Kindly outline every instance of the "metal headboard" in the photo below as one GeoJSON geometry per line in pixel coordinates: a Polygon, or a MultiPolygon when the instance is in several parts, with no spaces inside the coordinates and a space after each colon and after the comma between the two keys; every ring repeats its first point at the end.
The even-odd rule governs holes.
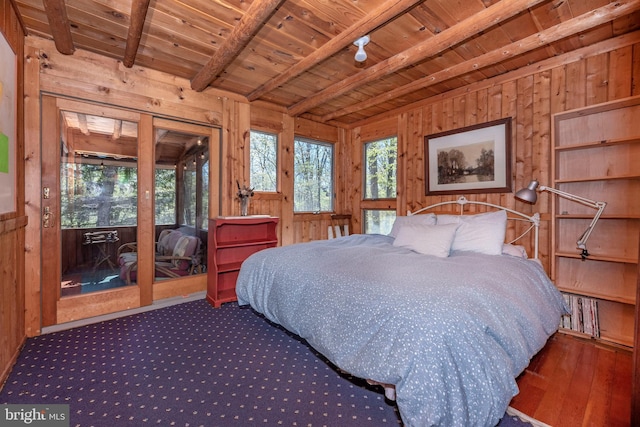
{"type": "Polygon", "coordinates": [[[420,209],[415,212],[407,211],[408,216],[416,215],[441,206],[458,204],[460,207],[460,215],[464,215],[464,207],[467,205],[479,205],[491,207],[498,210],[502,210],[517,216],[507,218],[510,220],[527,222],[531,224],[523,233],[508,243],[513,243],[519,240],[528,234],[532,229],[534,232],[534,259],[538,259],[539,230],[540,220],[540,216],[538,212],[530,215],[505,207],[486,202],[467,200],[463,195],[456,200],[437,203],[420,209]]]}

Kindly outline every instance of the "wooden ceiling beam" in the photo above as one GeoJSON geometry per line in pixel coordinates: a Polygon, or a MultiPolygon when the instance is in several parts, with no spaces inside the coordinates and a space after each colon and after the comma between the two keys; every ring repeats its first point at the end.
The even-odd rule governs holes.
{"type": "Polygon", "coordinates": [[[108,135],[100,134],[94,134],[90,136],[83,135],[76,130],[69,133],[70,144],[73,148],[75,153],[82,155],[84,154],[96,156],[102,156],[116,158],[137,158],[137,138],[122,137],[119,144],[114,144],[112,140],[108,135]]]}
{"type": "Polygon", "coordinates": [[[60,53],[67,55],[71,55],[75,50],[71,34],[70,23],[68,19],[64,0],[43,0],[45,10],[48,20],[54,42],[57,49],[60,53]]]}
{"type": "Polygon", "coordinates": [[[544,0],[503,0],[465,19],[457,24],[426,40],[369,68],[336,83],[293,105],[288,108],[288,115],[296,116],[356,88],[424,60],[458,44],[479,33],[534,6],[544,0]]]}
{"type": "Polygon", "coordinates": [[[303,73],[346,47],[351,45],[356,39],[372,31],[397,17],[424,0],[395,0],[392,2],[385,2],[366,15],[355,23],[331,39],[318,49],[285,71],[256,89],[247,96],[249,101],[255,101],[263,95],[277,88],[303,73]]]}
{"type": "Polygon", "coordinates": [[[229,37],[225,40],[216,53],[191,81],[191,88],[196,91],[202,91],[225,69],[250,41],[254,35],[280,4],[284,0],[254,0],[251,4],[238,23],[233,29],[229,37]]]}
{"type": "Polygon", "coordinates": [[[80,113],[78,113],[77,116],[79,129],[83,135],[90,135],[90,132],[88,128],[88,123],[86,114],[80,113]]]}
{"type": "Polygon", "coordinates": [[[114,122],[114,128],[112,136],[113,141],[114,140],[118,140],[122,135],[122,128],[123,124],[122,120],[115,119],[114,122]]]}
{"type": "Polygon", "coordinates": [[[569,36],[582,32],[631,13],[640,9],[640,0],[622,0],[615,3],[610,3],[606,5],[510,44],[430,75],[361,102],[320,117],[322,121],[326,121],[368,108],[450,79],[497,64],[505,60],[544,46],[569,36]]]}
{"type": "Polygon", "coordinates": [[[145,21],[149,6],[150,0],[137,0],[132,2],[131,7],[130,21],[124,55],[123,59],[123,63],[127,68],[131,68],[134,64],[141,39],[145,21]]]}

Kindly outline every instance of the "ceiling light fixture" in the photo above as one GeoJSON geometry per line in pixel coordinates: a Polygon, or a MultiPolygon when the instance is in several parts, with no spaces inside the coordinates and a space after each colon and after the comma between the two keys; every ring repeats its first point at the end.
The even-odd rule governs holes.
{"type": "Polygon", "coordinates": [[[364,46],[368,44],[370,41],[370,37],[366,35],[356,40],[353,44],[358,47],[358,49],[355,55],[355,60],[359,62],[363,62],[367,59],[367,55],[364,49],[364,46]]]}

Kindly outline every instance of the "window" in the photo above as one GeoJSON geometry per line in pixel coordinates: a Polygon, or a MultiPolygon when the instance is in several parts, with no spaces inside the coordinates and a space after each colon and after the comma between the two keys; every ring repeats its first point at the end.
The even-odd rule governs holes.
{"type": "Polygon", "coordinates": [[[389,138],[367,143],[366,142],[364,150],[365,160],[364,183],[364,199],[373,199],[396,198],[397,145],[397,137],[389,138]]]}
{"type": "Polygon", "coordinates": [[[256,131],[250,131],[250,185],[255,191],[277,192],[277,135],[256,131]]]}
{"type": "MultiPolygon", "coordinates": [[[[189,147],[189,152],[180,163],[183,163],[182,186],[183,209],[182,214],[179,218],[182,225],[193,227],[196,229],[206,229],[208,225],[209,173],[209,162],[208,139],[206,136],[198,136],[198,142],[196,145],[189,147]]],[[[189,137],[188,133],[183,135],[189,137]]]]}
{"type": "Polygon", "coordinates": [[[161,168],[157,167],[155,171],[155,225],[171,225],[176,223],[176,173],[174,167],[169,167],[161,168]]]}
{"type": "Polygon", "coordinates": [[[364,234],[381,234],[385,235],[389,234],[396,218],[396,210],[368,210],[364,210],[364,234]]]}
{"type": "Polygon", "coordinates": [[[333,211],[333,144],[296,138],[294,142],[294,212],[310,212],[333,211]]]}
{"type": "Polygon", "coordinates": [[[60,187],[61,201],[61,229],[137,225],[137,170],[135,162],[129,164],[121,160],[117,161],[111,158],[90,156],[73,157],[70,162],[62,158],[61,165],[61,183],[60,187]]]}

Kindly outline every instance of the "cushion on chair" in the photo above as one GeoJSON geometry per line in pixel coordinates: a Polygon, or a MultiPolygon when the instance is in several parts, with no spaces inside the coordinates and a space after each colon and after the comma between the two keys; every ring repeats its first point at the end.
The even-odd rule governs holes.
{"type": "Polygon", "coordinates": [[[159,235],[156,249],[159,255],[171,255],[173,248],[170,244],[169,239],[170,235],[176,231],[174,230],[170,229],[166,229],[161,231],[159,235]]]}
{"type": "MultiPolygon", "coordinates": [[[[172,260],[171,257],[185,257],[189,258],[197,254],[200,246],[200,239],[194,236],[186,235],[179,230],[167,229],[160,233],[156,247],[157,252],[156,257],[167,257],[168,259],[155,259],[155,271],[156,277],[166,277],[183,276],[191,274],[192,260],[172,260]]],[[[128,273],[132,282],[137,280],[137,269],[134,265],[137,261],[137,252],[125,252],[120,254],[118,261],[120,268],[120,277],[126,281],[128,273]]]]}
{"type": "Polygon", "coordinates": [[[125,252],[120,255],[118,259],[118,263],[120,267],[120,272],[119,276],[123,281],[127,282],[127,271],[129,271],[129,280],[133,282],[137,281],[137,268],[135,269],[131,268],[132,265],[137,262],[137,252],[125,252]]]}
{"type": "Polygon", "coordinates": [[[174,253],[176,245],[181,238],[185,236],[183,233],[177,230],[172,230],[167,235],[162,244],[158,245],[163,248],[163,252],[159,254],[162,255],[171,256],[175,254],[174,253]]]}
{"type": "MultiPolygon", "coordinates": [[[[193,236],[182,235],[177,241],[173,251],[173,256],[180,257],[190,257],[195,254],[196,249],[198,244],[198,239],[193,236]]],[[[191,262],[184,260],[174,260],[173,262],[175,267],[181,270],[185,270],[189,268],[191,262]]]]}

